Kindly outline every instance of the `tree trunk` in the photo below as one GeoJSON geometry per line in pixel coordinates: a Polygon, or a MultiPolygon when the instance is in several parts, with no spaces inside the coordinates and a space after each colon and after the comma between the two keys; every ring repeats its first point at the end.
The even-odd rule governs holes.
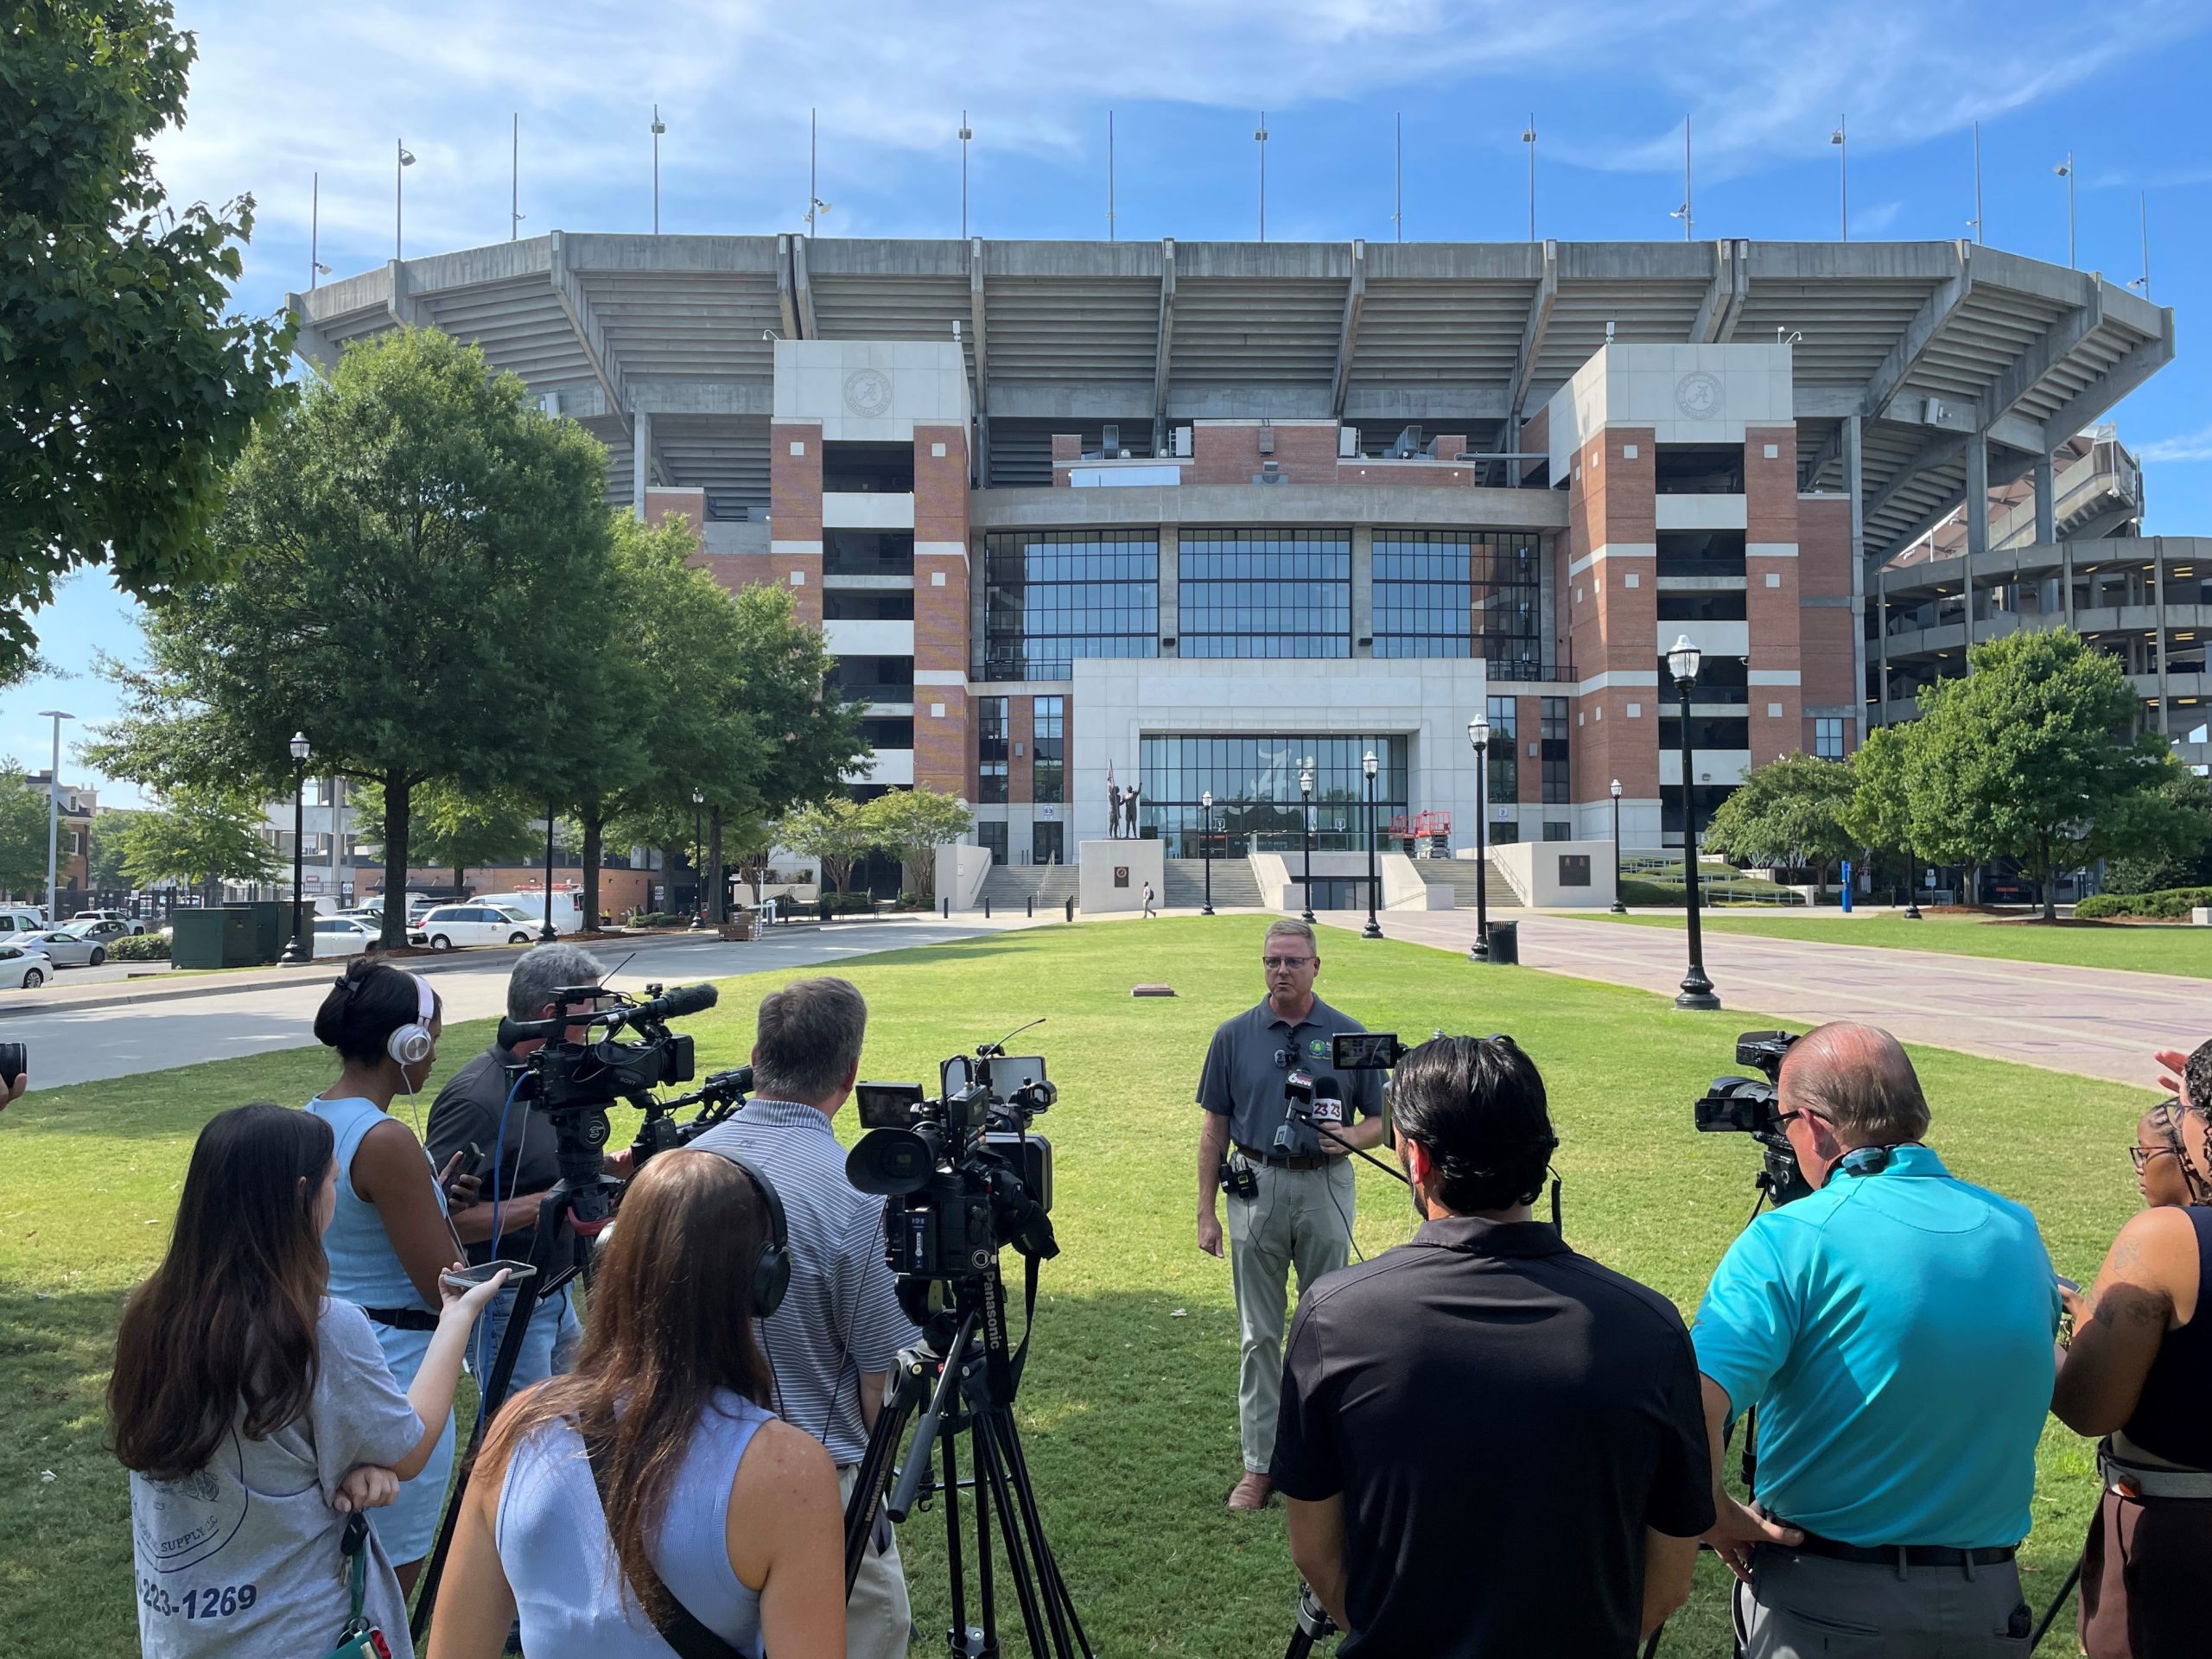
{"type": "Polygon", "coordinates": [[[406,946],[407,887],[411,780],[404,772],[395,768],[385,774],[385,899],[378,948],[393,950],[406,946]]]}
{"type": "Polygon", "coordinates": [[[453,867],[454,892],[457,899],[467,897],[465,883],[466,867],[457,862],[453,867]]]}
{"type": "Polygon", "coordinates": [[[604,818],[596,813],[588,811],[580,815],[582,836],[582,923],[585,931],[596,931],[600,925],[599,911],[604,818]]]}
{"type": "Polygon", "coordinates": [[[722,843],[724,814],[717,808],[709,817],[709,836],[707,853],[707,866],[712,880],[710,918],[715,925],[728,922],[728,881],[723,865],[722,843]]]}
{"type": "Polygon", "coordinates": [[[2049,836],[2040,838],[2041,855],[2038,880],[2043,908],[2043,919],[2046,922],[2056,922],[2054,883],[2052,879],[2054,861],[2049,836]]]}

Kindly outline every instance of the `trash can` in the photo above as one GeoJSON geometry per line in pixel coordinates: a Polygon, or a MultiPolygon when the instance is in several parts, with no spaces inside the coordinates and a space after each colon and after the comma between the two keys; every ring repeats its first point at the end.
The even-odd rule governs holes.
{"type": "Polygon", "coordinates": [[[1492,921],[1488,925],[1489,960],[1492,964],[1517,964],[1519,961],[1517,938],[1517,921],[1492,921]]]}

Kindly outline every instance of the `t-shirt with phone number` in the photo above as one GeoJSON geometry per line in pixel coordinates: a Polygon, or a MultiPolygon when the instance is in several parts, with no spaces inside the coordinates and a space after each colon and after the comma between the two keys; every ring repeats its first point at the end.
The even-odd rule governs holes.
{"type": "MultiPolygon", "coordinates": [[[[134,1471],[130,1479],[141,1647],[145,1659],[191,1659],[216,1655],[313,1659],[333,1649],[350,1611],[349,1580],[340,1548],[347,1517],[330,1504],[342,1478],[359,1464],[393,1465],[418,1443],[423,1425],[393,1377],[365,1315],[349,1301],[327,1300],[318,1322],[316,1382],[303,1414],[264,1440],[247,1439],[235,1425],[205,1468],[176,1481],[155,1481],[134,1471]]],[[[392,1567],[370,1531],[365,1616],[385,1634],[396,1659],[411,1659],[405,1606],[392,1567]]]]}

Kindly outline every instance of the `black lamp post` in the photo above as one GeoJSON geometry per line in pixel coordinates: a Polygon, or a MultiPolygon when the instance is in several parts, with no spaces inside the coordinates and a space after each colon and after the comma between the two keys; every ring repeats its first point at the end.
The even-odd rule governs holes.
{"type": "Polygon", "coordinates": [[[1906,849],[1908,862],[1907,906],[1902,916],[1905,919],[1924,919],[1916,904],[1919,874],[1916,863],[1916,855],[1909,846],[1906,849]]]}
{"type": "Polygon", "coordinates": [[[292,933],[279,959],[285,965],[299,965],[313,962],[313,945],[305,924],[302,892],[303,881],[303,793],[305,766],[311,748],[302,732],[296,734],[289,747],[296,766],[295,792],[295,836],[293,869],[292,933]]]}
{"type": "Polygon", "coordinates": [[[1610,791],[1612,804],[1612,842],[1615,898],[1610,908],[1612,914],[1626,914],[1626,907],[1621,897],[1622,865],[1620,832],[1620,806],[1623,787],[1619,780],[1616,779],[1611,781],[1610,791]]]}
{"type": "Polygon", "coordinates": [[[1304,859],[1304,906],[1300,918],[1310,925],[1316,920],[1312,901],[1312,798],[1314,779],[1313,758],[1308,756],[1301,763],[1299,782],[1301,797],[1301,824],[1304,859]]]}
{"type": "Polygon", "coordinates": [[[1376,916],[1376,876],[1375,836],[1375,797],[1379,766],[1376,753],[1370,748],[1363,757],[1361,766],[1364,786],[1366,817],[1368,917],[1362,936],[1371,940],[1383,938],[1376,916]]]}
{"type": "Polygon", "coordinates": [[[1665,658],[1675,682],[1679,702],[1681,798],[1688,955],[1688,968],[1675,1004],[1678,1008],[1716,1012],[1721,1006],[1702,963],[1691,728],[1691,693],[1701,664],[1701,653],[1684,635],[1665,658]]]}
{"type": "Polygon", "coordinates": [[[554,802],[549,798],[546,817],[546,845],[543,879],[544,883],[543,918],[539,938],[540,943],[553,943],[558,937],[551,919],[553,883],[554,880],[556,810],[554,802]]]}
{"type": "Polygon", "coordinates": [[[690,927],[696,931],[702,926],[705,899],[702,857],[703,793],[696,788],[692,797],[695,807],[695,831],[692,859],[695,882],[694,909],[690,927]]]}
{"type": "Polygon", "coordinates": [[[1206,916],[1216,914],[1211,901],[1211,815],[1215,798],[1210,790],[1201,794],[1202,820],[1201,846],[1204,864],[1205,895],[1201,914],[1206,916]]]}
{"type": "Polygon", "coordinates": [[[1490,960],[1486,910],[1486,806],[1485,803],[1486,753],[1491,732],[1487,719],[1479,715],[1469,722],[1468,736],[1477,760],[1477,844],[1476,848],[1478,918],[1476,938],[1469,952],[1470,961],[1486,963],[1490,960]]]}

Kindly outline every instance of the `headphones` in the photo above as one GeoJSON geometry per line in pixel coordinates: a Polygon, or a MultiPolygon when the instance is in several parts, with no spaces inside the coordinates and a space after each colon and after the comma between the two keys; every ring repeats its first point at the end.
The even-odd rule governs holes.
{"type": "Polygon", "coordinates": [[[1870,1176],[1884,1171],[1891,1164],[1894,1148],[1887,1146],[1871,1146],[1854,1148],[1841,1158],[1836,1166],[1840,1173],[1857,1176],[1870,1176]]]}
{"type": "Polygon", "coordinates": [[[387,1038],[386,1051],[391,1058],[404,1066],[420,1064],[432,1054],[435,1039],[428,1027],[435,1013],[435,997],[425,977],[395,969],[412,982],[417,993],[417,1016],[414,1021],[397,1027],[387,1038]]]}
{"type": "Polygon", "coordinates": [[[749,1294],[750,1312],[756,1319],[765,1319],[775,1313],[785,1297],[791,1278],[791,1264],[785,1211],[774,1185],[760,1170],[740,1158],[723,1154],[751,1182],[767,1216],[769,1237],[753,1267],[749,1294]]]}

